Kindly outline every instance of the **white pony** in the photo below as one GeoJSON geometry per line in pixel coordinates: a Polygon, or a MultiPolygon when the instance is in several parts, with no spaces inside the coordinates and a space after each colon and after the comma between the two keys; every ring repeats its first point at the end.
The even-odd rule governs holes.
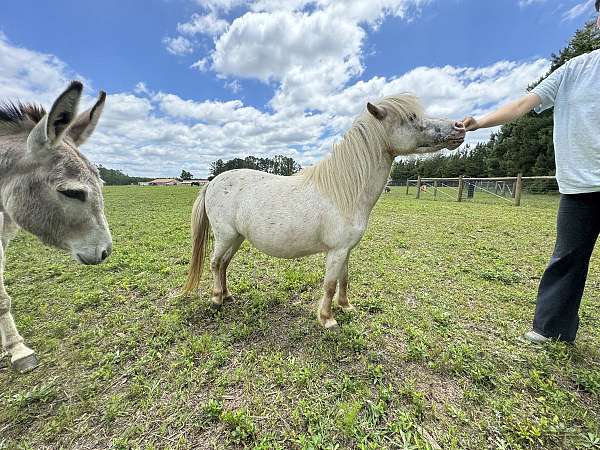
{"type": "Polygon", "coordinates": [[[326,328],[336,327],[337,323],[330,308],[339,281],[337,304],[345,311],[354,310],[347,298],[349,253],[361,239],[368,223],[368,218],[388,179],[392,163],[396,156],[437,151],[444,148],[455,149],[464,142],[465,130],[462,123],[424,117],[422,109],[416,97],[406,94],[386,97],[375,104],[368,103],[365,111],[325,159],[293,176],[278,176],[258,171],[243,169],[224,172],[212,180],[200,194],[194,205],[192,219],[193,251],[188,278],[184,291],[188,293],[198,289],[211,226],[214,234],[214,249],[211,261],[213,280],[212,306],[218,307],[231,296],[226,286],[226,269],[244,240],[248,239],[257,249],[269,255],[284,258],[296,258],[322,252],[327,254],[323,296],[318,311],[318,320],[326,328]]]}

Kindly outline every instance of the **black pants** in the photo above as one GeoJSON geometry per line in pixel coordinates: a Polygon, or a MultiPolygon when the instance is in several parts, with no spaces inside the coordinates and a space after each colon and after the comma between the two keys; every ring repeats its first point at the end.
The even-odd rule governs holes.
{"type": "Polygon", "coordinates": [[[561,195],[557,221],[557,238],[553,254],[540,283],[533,325],[533,329],[542,335],[566,341],[575,341],[579,322],[578,312],[587,276],[590,258],[600,231],[600,192],[581,194],[561,195]]]}

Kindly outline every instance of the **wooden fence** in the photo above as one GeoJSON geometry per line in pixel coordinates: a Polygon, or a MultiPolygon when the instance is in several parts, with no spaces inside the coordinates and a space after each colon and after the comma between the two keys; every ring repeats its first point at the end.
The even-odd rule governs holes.
{"type": "MultiPolygon", "coordinates": [[[[407,180],[406,185],[406,195],[408,195],[411,183],[416,184],[417,189],[415,198],[420,199],[421,187],[433,183],[434,190],[433,195],[436,196],[440,184],[444,185],[447,182],[458,182],[457,195],[456,201],[462,202],[465,184],[476,186],[474,185],[479,182],[496,182],[496,192],[500,185],[504,196],[506,189],[510,192],[514,200],[513,202],[515,206],[520,206],[523,187],[524,182],[530,180],[556,180],[556,176],[530,176],[524,177],[520,174],[515,177],[494,177],[488,178],[466,177],[462,176],[455,178],[423,178],[419,177],[415,180],[407,180]],[[512,187],[508,185],[512,182],[512,187]]],[[[469,197],[472,197],[474,190],[469,191],[469,197]]]]}

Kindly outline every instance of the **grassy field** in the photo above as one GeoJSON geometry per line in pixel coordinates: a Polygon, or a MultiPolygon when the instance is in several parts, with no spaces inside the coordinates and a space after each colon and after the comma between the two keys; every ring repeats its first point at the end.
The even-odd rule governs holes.
{"type": "Polygon", "coordinates": [[[352,254],[350,265],[350,298],[358,310],[353,315],[335,311],[341,329],[328,333],[318,326],[315,313],[325,266],[323,255],[288,261],[265,257],[245,243],[230,267],[230,289],[237,299],[217,313],[208,308],[210,277],[205,274],[200,297],[181,297],[178,292],[184,280],[190,251],[189,218],[197,188],[108,187],[105,194],[115,253],[102,266],[84,267],[23,233],[9,247],[6,282],[20,331],[39,355],[44,365],[27,375],[17,375],[8,369],[0,370],[0,448],[147,448],[458,449],[600,448],[600,253],[595,252],[581,312],[581,326],[576,347],[555,343],[542,347],[523,344],[517,337],[530,327],[537,285],[553,246],[557,196],[526,197],[519,209],[506,204],[462,203],[414,199],[399,188],[383,196],[375,208],[365,237],[352,254]]]}

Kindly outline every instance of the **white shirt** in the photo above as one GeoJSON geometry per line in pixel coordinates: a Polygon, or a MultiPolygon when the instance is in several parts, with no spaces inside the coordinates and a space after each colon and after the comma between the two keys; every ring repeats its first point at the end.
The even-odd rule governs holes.
{"type": "Polygon", "coordinates": [[[540,97],[542,102],[534,109],[538,114],[554,105],[554,143],[557,181],[562,194],[575,194],[600,191],[600,49],[595,51],[573,58],[557,69],[531,91],[540,97]]]}

